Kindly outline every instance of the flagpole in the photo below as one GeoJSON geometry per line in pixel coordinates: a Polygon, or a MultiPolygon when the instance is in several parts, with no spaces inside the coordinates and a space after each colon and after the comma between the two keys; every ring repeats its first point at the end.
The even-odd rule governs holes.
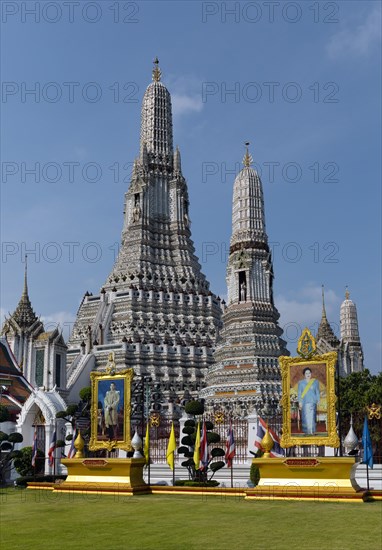
{"type": "Polygon", "coordinates": [[[366,463],[366,467],[367,481],[367,488],[368,492],[370,490],[369,483],[369,467],[368,463],[366,463]]]}
{"type": "Polygon", "coordinates": [[[232,458],[231,469],[231,488],[233,488],[233,460],[232,458]]]}
{"type": "Polygon", "coordinates": [[[150,487],[150,459],[151,461],[150,456],[150,446],[149,449],[149,453],[148,458],[149,456],[148,467],[148,484],[150,487]]]}
{"type": "Polygon", "coordinates": [[[55,477],[56,473],[56,454],[57,436],[57,419],[55,419],[55,430],[56,438],[55,445],[53,453],[53,474],[55,477]]]}
{"type": "Polygon", "coordinates": [[[173,481],[173,486],[175,486],[175,451],[173,451],[173,466],[174,464],[173,472],[173,476],[172,476],[173,478],[172,483],[173,481]]]}

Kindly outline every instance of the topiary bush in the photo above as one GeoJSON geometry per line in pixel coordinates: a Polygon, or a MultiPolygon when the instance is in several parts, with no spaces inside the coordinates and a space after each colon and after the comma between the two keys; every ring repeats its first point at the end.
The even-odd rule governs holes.
{"type": "Polygon", "coordinates": [[[8,436],[8,441],[15,444],[17,443],[21,443],[23,441],[23,437],[21,433],[15,432],[8,436]]]}
{"type": "Polygon", "coordinates": [[[200,415],[204,414],[204,405],[202,402],[198,401],[189,401],[185,406],[185,411],[187,414],[196,415],[200,415]]]}
{"type": "MultiPolygon", "coordinates": [[[[195,419],[190,419],[185,422],[182,432],[186,435],[181,440],[181,445],[178,449],[178,454],[183,454],[186,460],[181,463],[183,467],[187,468],[191,481],[202,485],[211,480],[216,471],[224,467],[225,463],[221,461],[212,462],[212,460],[218,457],[223,457],[225,454],[224,450],[218,447],[211,450],[208,462],[203,469],[199,469],[199,463],[196,468],[193,458],[194,454],[197,429],[197,423],[195,419]],[[208,480],[208,472],[212,473],[208,480]]],[[[191,401],[185,405],[185,410],[187,414],[200,415],[204,413],[204,404],[199,401],[191,401]]],[[[207,432],[207,445],[219,443],[220,439],[219,434],[212,432],[213,426],[212,422],[206,420],[205,425],[207,432]]]]}
{"type": "Polygon", "coordinates": [[[213,480],[209,480],[204,482],[188,480],[178,480],[176,481],[175,482],[175,486],[199,487],[216,487],[220,485],[219,481],[213,480]]]}
{"type": "Polygon", "coordinates": [[[259,482],[260,478],[260,471],[258,466],[254,463],[252,463],[250,469],[250,479],[254,486],[257,486],[259,482]]]}
{"type": "Polygon", "coordinates": [[[16,479],[14,483],[18,487],[26,487],[29,482],[49,482],[51,483],[59,481],[65,480],[67,476],[59,474],[61,475],[39,475],[23,476],[16,479]]]}
{"type": "Polygon", "coordinates": [[[6,473],[8,471],[12,468],[12,461],[15,459],[20,457],[20,451],[14,451],[15,444],[23,442],[23,437],[20,433],[14,432],[16,433],[7,434],[3,432],[0,432],[0,484],[2,485],[5,483],[6,473]]]}
{"type": "Polygon", "coordinates": [[[45,457],[43,452],[38,449],[37,452],[36,464],[35,469],[32,465],[32,446],[22,448],[20,451],[21,455],[14,460],[14,465],[17,472],[22,476],[32,476],[39,473],[43,473],[44,467],[45,457]]]}
{"type": "Polygon", "coordinates": [[[0,404],[0,423],[8,421],[9,417],[10,417],[9,410],[4,406],[0,404]]]}
{"type": "Polygon", "coordinates": [[[85,387],[80,390],[79,395],[80,399],[85,402],[90,402],[91,400],[91,387],[85,387]]]}

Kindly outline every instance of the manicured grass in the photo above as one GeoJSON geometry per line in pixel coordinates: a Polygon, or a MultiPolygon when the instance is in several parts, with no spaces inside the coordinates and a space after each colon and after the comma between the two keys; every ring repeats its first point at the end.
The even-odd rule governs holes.
{"type": "Polygon", "coordinates": [[[211,550],[293,549],[304,550],[326,549],[345,550],[355,549],[380,550],[382,546],[381,531],[382,503],[348,503],[269,501],[246,501],[240,497],[145,495],[132,497],[71,494],[57,494],[46,491],[10,489],[0,491],[1,514],[0,547],[6,549],[36,549],[127,550],[143,549],[188,550],[196,549],[211,550]]]}

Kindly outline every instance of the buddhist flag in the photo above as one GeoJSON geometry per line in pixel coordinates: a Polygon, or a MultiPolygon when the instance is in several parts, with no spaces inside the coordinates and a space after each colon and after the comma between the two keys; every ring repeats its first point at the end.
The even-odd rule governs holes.
{"type": "Polygon", "coordinates": [[[32,450],[32,457],[31,464],[34,469],[36,465],[37,454],[38,452],[37,443],[37,428],[35,428],[34,433],[33,445],[32,450]]]}
{"type": "Polygon", "coordinates": [[[51,441],[49,451],[48,450],[49,466],[51,466],[52,467],[54,463],[54,454],[56,447],[56,431],[54,431],[51,441]]]}
{"type": "Polygon", "coordinates": [[[148,465],[150,460],[150,433],[149,422],[147,422],[145,439],[144,448],[144,454],[146,462],[146,465],[148,465]]]}
{"type": "Polygon", "coordinates": [[[194,451],[193,459],[195,464],[195,468],[197,471],[200,467],[200,444],[201,440],[200,433],[200,423],[198,422],[194,451]]]}
{"type": "Polygon", "coordinates": [[[366,415],[365,415],[363,431],[362,438],[362,443],[364,451],[364,455],[363,458],[362,463],[367,464],[373,470],[373,455],[372,444],[368,425],[368,421],[366,415]]]}
{"type": "Polygon", "coordinates": [[[174,425],[172,422],[172,425],[169,439],[167,448],[166,459],[169,466],[173,471],[174,469],[175,464],[174,459],[174,455],[176,448],[176,442],[174,429],[174,425]]]}

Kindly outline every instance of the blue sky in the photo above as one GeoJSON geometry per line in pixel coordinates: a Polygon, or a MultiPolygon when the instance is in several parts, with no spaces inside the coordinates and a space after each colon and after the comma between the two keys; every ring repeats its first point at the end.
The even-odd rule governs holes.
{"type": "Polygon", "coordinates": [[[204,271],[215,294],[226,296],[225,270],[231,227],[232,186],[244,153],[243,143],[248,140],[255,163],[261,171],[265,198],[267,232],[274,251],[275,298],[291,353],[295,352],[297,332],[306,325],[316,328],[321,316],[321,284],[325,285],[328,318],[339,333],[339,309],[347,284],[357,307],[366,366],[376,373],[380,369],[381,341],[380,251],[381,247],[381,131],[380,86],[381,80],[380,33],[381,11],[379,2],[282,2],[271,7],[265,2],[6,2],[2,2],[2,101],[1,105],[2,205],[1,313],[14,310],[22,290],[24,252],[29,249],[29,290],[34,310],[46,320],[47,328],[58,322],[68,330],[86,289],[97,294],[112,267],[119,242],[123,218],[123,198],[128,186],[130,168],[139,146],[140,103],[145,89],[151,80],[152,58],[159,56],[164,81],[173,97],[175,142],[181,148],[183,171],[189,185],[193,240],[204,271]],[[37,176],[27,172],[37,164],[37,176]]]}

